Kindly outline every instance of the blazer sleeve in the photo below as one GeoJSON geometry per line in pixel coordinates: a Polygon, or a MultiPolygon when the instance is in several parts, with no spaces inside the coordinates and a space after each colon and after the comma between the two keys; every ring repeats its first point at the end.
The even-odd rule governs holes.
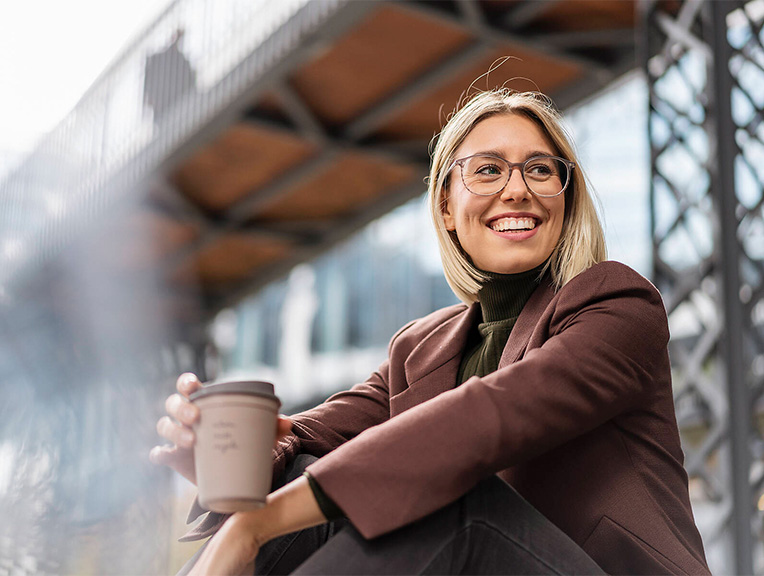
{"type": "Polygon", "coordinates": [[[598,266],[570,281],[553,299],[539,324],[544,324],[543,344],[528,351],[522,359],[482,378],[474,377],[458,387],[441,394],[364,433],[307,468],[310,473],[365,537],[372,538],[416,520],[459,498],[483,478],[541,454],[595,428],[649,398],[657,383],[668,381],[653,374],[665,360],[668,332],[665,310],[657,290],[648,281],[626,267],[598,266]]]}
{"type": "Polygon", "coordinates": [[[382,423],[390,418],[389,395],[387,380],[389,369],[387,360],[379,368],[366,382],[354,386],[349,390],[335,394],[322,404],[292,417],[293,423],[292,435],[281,441],[275,450],[274,459],[274,479],[280,476],[289,462],[302,452],[321,458],[342,444],[355,437],[362,431],[382,423]]]}
{"type": "MultiPolygon", "coordinates": [[[[387,421],[390,417],[389,395],[389,360],[386,360],[365,382],[354,386],[349,390],[335,394],[322,404],[292,417],[293,423],[293,434],[280,442],[274,453],[274,480],[280,477],[286,467],[298,454],[307,453],[320,458],[367,429],[387,421]]],[[[392,338],[389,345],[389,351],[398,337],[415,322],[411,322],[400,329],[392,338]]]]}
{"type": "MultiPolygon", "coordinates": [[[[389,376],[389,362],[385,361],[376,372],[372,374],[366,382],[356,385],[349,390],[335,394],[322,404],[312,409],[293,416],[293,433],[279,443],[274,450],[273,480],[274,484],[281,478],[288,464],[301,453],[306,453],[321,457],[366,429],[386,421],[390,417],[388,380],[389,376]]],[[[209,512],[201,507],[195,498],[188,515],[187,523],[192,522],[205,513],[208,514],[202,522],[179,539],[183,542],[197,540],[208,537],[220,528],[229,515],[209,512]]],[[[391,341],[390,348],[397,337],[414,323],[412,322],[401,328],[391,341]]]]}

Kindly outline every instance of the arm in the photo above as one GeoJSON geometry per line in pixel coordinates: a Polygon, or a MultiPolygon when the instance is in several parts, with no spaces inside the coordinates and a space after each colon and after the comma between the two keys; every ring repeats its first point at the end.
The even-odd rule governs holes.
{"type": "Polygon", "coordinates": [[[219,531],[215,534],[190,574],[194,576],[205,574],[242,574],[254,560],[260,547],[269,540],[282,535],[318,525],[327,522],[314,498],[306,477],[301,477],[267,496],[266,507],[252,511],[236,513],[230,517],[219,531]]]}
{"type": "MultiPolygon", "coordinates": [[[[356,385],[349,391],[338,393],[318,407],[298,415],[294,419],[279,417],[273,471],[274,480],[281,478],[288,463],[302,452],[320,457],[364,430],[389,418],[388,362],[384,362],[376,372],[364,383],[356,385]]],[[[153,463],[169,466],[195,484],[193,449],[195,438],[192,427],[199,417],[199,410],[187,398],[202,385],[194,374],[187,373],[180,376],[176,383],[178,392],[168,398],[165,405],[167,414],[157,422],[158,433],[172,444],[164,446],[157,446],[151,451],[150,458],[153,463]]],[[[210,514],[204,521],[182,537],[180,541],[189,541],[204,538],[218,530],[226,516],[219,514],[210,514]]],[[[207,512],[194,501],[188,517],[189,523],[207,512]]]]}
{"type": "MultiPolygon", "coordinates": [[[[390,417],[389,360],[385,360],[380,366],[365,382],[354,386],[349,390],[337,393],[316,407],[293,416],[292,434],[277,445],[274,461],[274,479],[281,476],[286,466],[297,454],[306,453],[320,458],[367,429],[387,421],[390,417]]],[[[399,330],[392,338],[388,348],[389,352],[398,336],[411,326],[412,322],[399,330]]]]}
{"type": "Polygon", "coordinates": [[[323,403],[313,408],[292,417],[294,437],[279,445],[277,460],[281,454],[287,456],[298,453],[307,453],[320,458],[367,429],[387,421],[390,417],[390,364],[389,357],[398,338],[418,321],[411,321],[394,334],[388,346],[388,357],[372,375],[363,383],[355,385],[349,390],[336,393],[323,403]]]}
{"type": "Polygon", "coordinates": [[[463,495],[486,476],[527,461],[584,434],[623,413],[644,405],[660,387],[669,385],[667,349],[668,332],[664,308],[657,292],[648,282],[624,267],[599,266],[597,270],[579,275],[557,295],[536,329],[537,340],[521,360],[482,378],[475,378],[407,411],[342,446],[307,469],[365,537],[374,537],[425,516],[463,495]]]}

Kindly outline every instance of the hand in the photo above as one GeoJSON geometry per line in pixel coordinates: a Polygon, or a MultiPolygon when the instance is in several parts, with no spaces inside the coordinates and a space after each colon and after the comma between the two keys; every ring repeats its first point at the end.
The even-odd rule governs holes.
{"type": "MultiPolygon", "coordinates": [[[[199,408],[188,400],[191,394],[203,386],[195,374],[186,373],[177,378],[176,387],[179,392],[167,398],[165,406],[168,415],[161,418],[157,423],[157,432],[172,444],[168,446],[155,446],[150,453],[150,460],[156,464],[167,465],[196,485],[196,480],[193,447],[196,440],[192,427],[198,420],[200,416],[199,408]]],[[[284,416],[278,416],[277,425],[276,442],[290,434],[292,427],[292,421],[284,416]]]]}
{"type": "Polygon", "coordinates": [[[167,398],[165,406],[168,415],[161,418],[157,423],[157,433],[170,442],[170,446],[155,446],[150,453],[150,460],[155,464],[167,465],[196,485],[196,479],[193,449],[195,442],[195,435],[192,428],[199,418],[200,414],[199,408],[188,400],[189,396],[201,387],[201,383],[195,375],[190,373],[184,373],[176,380],[176,388],[179,392],[167,398]]]}
{"type": "Polygon", "coordinates": [[[218,532],[209,541],[190,574],[194,576],[209,574],[215,575],[252,574],[254,570],[254,560],[261,546],[273,538],[294,532],[326,522],[307,479],[301,476],[269,495],[266,500],[266,506],[252,511],[238,512],[229,517],[218,532]]]}
{"type": "Polygon", "coordinates": [[[262,544],[255,535],[258,525],[259,510],[248,512],[237,512],[230,517],[210,540],[203,553],[187,576],[218,575],[249,575],[254,573],[254,560],[262,544]]]}

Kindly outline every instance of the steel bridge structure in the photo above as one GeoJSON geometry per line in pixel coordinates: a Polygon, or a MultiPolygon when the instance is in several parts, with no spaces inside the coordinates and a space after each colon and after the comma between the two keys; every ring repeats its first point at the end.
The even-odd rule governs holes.
{"type": "Polygon", "coordinates": [[[764,0],[511,0],[368,0],[175,0],[101,75],[77,105],[19,167],[0,181],[0,371],[5,393],[0,410],[0,514],[12,520],[0,527],[0,574],[95,572],[105,566],[117,573],[167,572],[171,477],[146,465],[144,452],[156,442],[154,423],[179,371],[205,372],[210,320],[222,310],[342,241],[371,221],[423,192],[429,142],[471,81],[479,89],[527,78],[514,88],[547,92],[563,110],[636,69],[643,69],[649,92],[650,196],[653,280],[663,294],[669,315],[676,404],[694,507],[713,571],[764,575],[764,25],[764,0]],[[493,65],[505,55],[519,56],[503,67],[493,65]]]}
{"type": "Polygon", "coordinates": [[[710,550],[724,550],[724,566],[734,574],[763,573],[762,514],[764,507],[764,443],[762,439],[764,396],[764,122],[764,58],[761,3],[686,1],[676,14],[667,14],[657,2],[643,5],[643,61],[650,91],[649,130],[651,153],[651,222],[654,280],[664,296],[672,330],[671,352],[678,417],[684,432],[687,470],[703,499],[713,510],[713,523],[704,529],[705,546],[710,550]]]}

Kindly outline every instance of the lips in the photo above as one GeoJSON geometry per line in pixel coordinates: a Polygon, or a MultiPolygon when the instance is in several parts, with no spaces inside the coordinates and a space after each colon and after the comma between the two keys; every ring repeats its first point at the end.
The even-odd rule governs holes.
{"type": "Polygon", "coordinates": [[[535,229],[538,224],[540,219],[534,215],[524,214],[522,215],[502,215],[491,218],[487,224],[491,229],[497,232],[526,231],[535,229]]]}

